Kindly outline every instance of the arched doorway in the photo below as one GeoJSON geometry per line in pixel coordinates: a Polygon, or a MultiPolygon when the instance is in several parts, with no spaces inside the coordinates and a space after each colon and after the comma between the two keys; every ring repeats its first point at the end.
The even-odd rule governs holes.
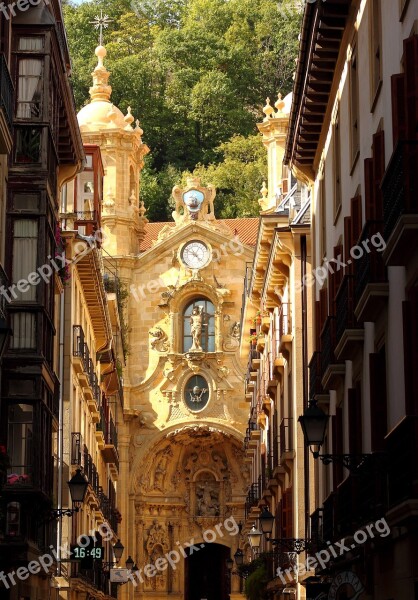
{"type": "Polygon", "coordinates": [[[185,600],[228,600],[229,596],[229,573],[227,572],[226,561],[230,554],[230,550],[228,547],[214,543],[208,544],[197,544],[199,550],[192,548],[185,560],[185,600]]]}

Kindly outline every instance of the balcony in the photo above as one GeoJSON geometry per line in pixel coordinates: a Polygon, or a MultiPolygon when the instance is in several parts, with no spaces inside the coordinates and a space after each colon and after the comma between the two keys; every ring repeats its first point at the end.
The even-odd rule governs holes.
{"type": "Polygon", "coordinates": [[[288,460],[292,460],[295,456],[294,452],[293,443],[293,433],[292,429],[293,423],[293,418],[283,418],[280,424],[279,429],[279,443],[280,463],[283,464],[288,460]]]}
{"type": "Polygon", "coordinates": [[[88,480],[97,497],[99,493],[99,477],[97,469],[89,452],[86,446],[84,446],[82,456],[82,465],[84,473],[88,480]]]}
{"type": "Polygon", "coordinates": [[[117,435],[117,430],[111,415],[106,427],[104,438],[105,445],[101,450],[103,459],[106,463],[110,465],[111,470],[113,469],[114,473],[112,474],[117,475],[119,468],[118,442],[117,435]]]}
{"type": "Polygon", "coordinates": [[[85,340],[84,331],[80,325],[73,325],[73,365],[78,377],[81,386],[82,386],[87,403],[94,423],[99,422],[100,418],[99,407],[101,403],[101,392],[100,387],[88,346],[85,340]]]}
{"type": "Polygon", "coordinates": [[[337,378],[345,374],[345,366],[342,364],[338,364],[335,358],[336,332],[336,319],[332,316],[328,316],[326,320],[320,336],[321,352],[320,356],[321,364],[321,383],[324,389],[326,390],[334,385],[337,378]]]}
{"type": "Polygon", "coordinates": [[[355,276],[354,303],[355,307],[355,315],[359,323],[366,321],[375,321],[377,317],[381,312],[387,301],[388,289],[386,270],[382,256],[382,252],[378,252],[377,249],[370,244],[370,240],[377,234],[381,234],[383,226],[382,221],[368,221],[364,228],[358,245],[361,246],[363,242],[368,242],[370,251],[365,250],[362,256],[354,262],[355,276]]]}
{"type": "Polygon", "coordinates": [[[401,523],[418,515],[418,416],[407,416],[401,422],[387,437],[385,450],[388,456],[388,495],[389,509],[388,517],[392,525],[401,523]]]}
{"type": "Polygon", "coordinates": [[[280,306],[278,320],[279,318],[279,326],[278,330],[279,336],[279,351],[288,361],[290,353],[292,341],[293,341],[292,325],[291,310],[291,303],[284,303],[280,306]]]}
{"type": "Polygon", "coordinates": [[[321,378],[321,352],[315,351],[312,355],[311,359],[308,366],[309,370],[309,398],[312,399],[317,395],[322,393],[321,378]]]}
{"type": "Polygon", "coordinates": [[[117,585],[110,582],[108,573],[103,572],[100,567],[100,564],[90,569],[82,569],[79,564],[75,563],[71,565],[71,572],[72,588],[76,589],[89,590],[84,592],[89,597],[95,597],[99,591],[100,596],[111,596],[117,599],[117,585]],[[79,579],[79,583],[75,582],[79,579]]]}
{"type": "Polygon", "coordinates": [[[83,440],[80,432],[71,432],[71,465],[81,465],[82,463],[83,440]]]}
{"type": "Polygon", "coordinates": [[[260,499],[260,492],[258,483],[253,483],[250,487],[246,497],[245,508],[245,518],[247,518],[252,510],[252,509],[257,507],[260,499]]]}
{"type": "Polygon", "coordinates": [[[404,265],[412,247],[416,244],[418,225],[418,141],[414,140],[399,141],[389,163],[381,185],[383,198],[384,237],[387,243],[384,256],[387,265],[404,265]]]}
{"type": "Polygon", "coordinates": [[[354,278],[350,275],[345,275],[338,290],[336,298],[336,340],[335,355],[338,360],[350,359],[359,351],[359,345],[363,342],[364,336],[364,331],[358,324],[354,312],[354,278]]]}
{"type": "Polygon", "coordinates": [[[12,148],[13,106],[14,90],[13,85],[5,58],[4,54],[0,54],[0,128],[0,154],[10,154],[12,148]]]}

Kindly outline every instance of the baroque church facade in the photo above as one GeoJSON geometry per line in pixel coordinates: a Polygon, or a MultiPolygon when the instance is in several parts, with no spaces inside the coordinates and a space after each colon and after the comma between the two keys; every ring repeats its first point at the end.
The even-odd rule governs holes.
{"type": "Polygon", "coordinates": [[[105,47],[96,48],[98,64],[93,73],[91,100],[78,114],[83,143],[100,146],[105,172],[103,187],[102,223],[104,258],[111,255],[127,293],[126,320],[129,355],[123,369],[124,415],[118,421],[119,453],[118,507],[123,517],[118,534],[125,545],[125,558],[130,555],[138,568],[131,583],[121,588],[123,598],[141,598],[151,595],[158,600],[174,596],[188,600],[214,598],[241,597],[239,577],[229,578],[225,563],[236,551],[247,547],[241,527],[250,473],[244,461],[243,441],[249,411],[244,396],[244,366],[239,356],[242,297],[246,265],[252,261],[259,219],[216,220],[216,190],[212,187],[203,187],[198,179],[189,179],[185,188],[174,187],[175,207],[171,223],[148,223],[143,203],[139,201],[140,173],[148,148],[142,141],[142,130],[129,111],[125,117],[110,101],[109,73],[104,65],[105,47]],[[160,570],[146,566],[160,564],[160,570]]]}

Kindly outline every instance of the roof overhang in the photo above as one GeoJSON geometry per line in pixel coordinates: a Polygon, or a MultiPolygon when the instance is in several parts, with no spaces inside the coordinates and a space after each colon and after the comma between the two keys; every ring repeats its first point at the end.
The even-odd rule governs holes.
{"type": "Polygon", "coordinates": [[[293,92],[293,98],[288,135],[284,159],[285,164],[292,163],[299,171],[312,178],[314,170],[314,163],[335,75],[342,40],[351,6],[356,4],[355,0],[318,0],[314,3],[306,2],[301,33],[300,48],[293,92]]]}

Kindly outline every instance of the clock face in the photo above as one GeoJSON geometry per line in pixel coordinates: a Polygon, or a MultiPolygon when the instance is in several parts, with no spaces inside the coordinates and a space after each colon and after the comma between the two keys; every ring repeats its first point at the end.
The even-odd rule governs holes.
{"type": "Polygon", "coordinates": [[[209,262],[210,254],[208,247],[204,243],[200,241],[195,240],[188,243],[184,246],[181,252],[181,257],[183,262],[189,267],[194,269],[198,269],[203,267],[209,262]]]}

